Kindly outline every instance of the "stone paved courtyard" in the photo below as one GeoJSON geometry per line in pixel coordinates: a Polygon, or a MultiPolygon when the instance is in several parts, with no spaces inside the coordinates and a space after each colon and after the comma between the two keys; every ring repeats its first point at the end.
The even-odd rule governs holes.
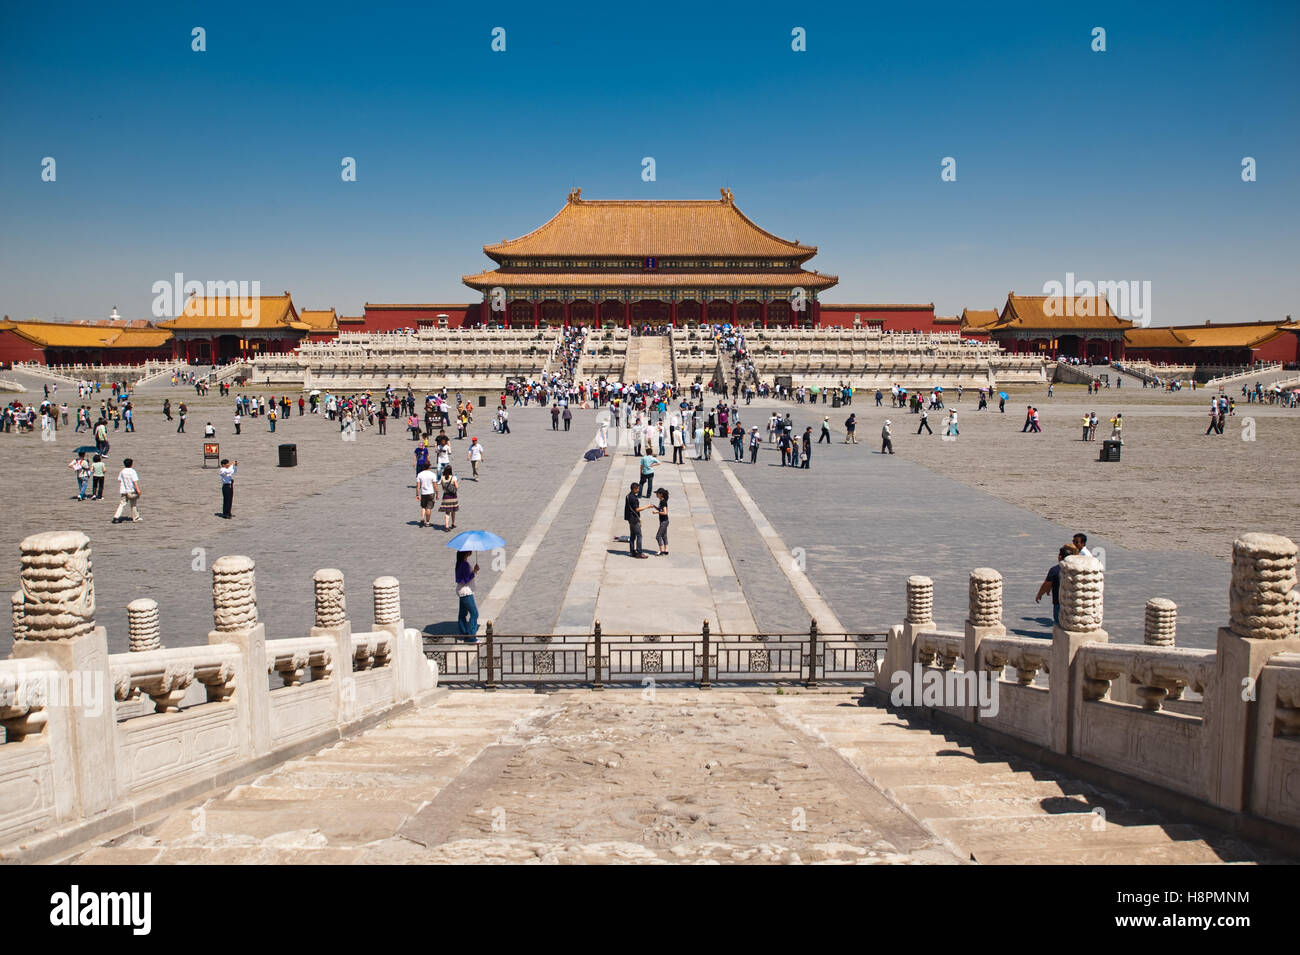
{"type": "MultiPolygon", "coordinates": [[[[1099,464],[1095,446],[1078,442],[1073,420],[1088,401],[1079,388],[1049,399],[1029,393],[1043,411],[1046,434],[1021,435],[1014,395],[1006,415],[974,412],[969,393],[961,405],[962,435],[954,442],[914,434],[917,417],[858,398],[860,445],[842,444],[844,410],[784,404],[800,430],[830,414],[835,444],[815,446],[811,470],[783,470],[773,447],[765,443],[757,465],[731,463],[731,448],[719,443],[710,462],[660,468],[660,484],[672,487],[673,555],[632,565],[614,536],[627,533],[610,489],[634,472],[629,456],[585,463],[598,412],[577,410],[572,431],[555,433],[541,408],[513,409],[511,435],[492,434],[485,409],[473,429],[487,449],[481,482],[465,479],[464,442],[453,442],[462,502],[458,529],[485,527],[507,538],[506,555],[480,555],[479,604],[501,632],[546,632],[593,623],[596,606],[622,630],[692,630],[725,605],[719,588],[737,587],[757,630],[803,632],[816,606],[796,591],[803,575],[845,629],[878,632],[901,620],[905,577],[924,572],[936,580],[936,619],[958,627],[964,614],[967,574],[976,565],[994,566],[1006,577],[1006,623],[1013,632],[1043,635],[1050,626],[1050,604],[1032,598],[1058,547],[1079,529],[1107,553],[1106,620],[1113,640],[1140,640],[1143,604],[1151,596],[1169,596],[1180,606],[1180,644],[1208,647],[1226,612],[1227,545],[1247,528],[1300,536],[1294,504],[1300,449],[1300,419],[1291,411],[1257,408],[1257,442],[1202,436],[1199,395],[1178,399],[1124,392],[1129,419],[1123,463],[1099,464]],[[493,590],[524,539],[535,541],[535,554],[513,565],[509,587],[493,590]],[[879,455],[879,423],[894,420],[896,456],[879,455]],[[778,534],[780,562],[764,541],[749,506],[778,534]],[[600,527],[599,569],[581,564],[600,527]],[[573,588],[596,587],[586,604],[573,588]]],[[[260,613],[273,637],[301,634],[310,623],[311,573],[326,565],[344,570],[354,619],[369,620],[369,581],[386,573],[400,578],[406,623],[430,633],[454,633],[455,600],[444,530],[418,528],[410,440],[394,427],[385,437],[372,428],[348,443],[324,416],[291,416],[271,435],[265,420],[246,420],[241,436],[232,434],[229,399],[194,399],[192,390],[154,386],[139,395],[136,434],[114,433],[105,501],[78,503],[67,463],[82,437],[65,428],[51,444],[34,435],[0,435],[0,461],[17,492],[6,506],[3,541],[12,559],[0,562],[0,595],[17,586],[17,542],[30,532],[63,527],[85,530],[92,538],[99,612],[114,651],[126,649],[126,602],[144,595],[159,601],[167,646],[204,643],[211,620],[209,567],[222,554],[244,553],[257,560],[260,613]],[[201,467],[202,426],[215,424],[222,454],[240,460],[233,521],[220,521],[217,472],[201,467]],[[139,524],[111,525],[117,469],[126,455],[134,457],[145,491],[139,524]],[[160,414],[163,396],[190,404],[189,435],[178,435],[160,414]],[[276,444],[297,443],[299,467],[277,468],[276,444]]],[[[744,423],[762,425],[772,404],[742,408],[744,423]]]]}

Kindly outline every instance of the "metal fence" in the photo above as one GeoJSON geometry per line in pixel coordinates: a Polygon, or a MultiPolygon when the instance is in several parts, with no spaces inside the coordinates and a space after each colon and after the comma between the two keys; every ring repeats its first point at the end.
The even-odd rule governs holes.
{"type": "Polygon", "coordinates": [[[694,684],[705,690],[715,684],[800,684],[807,686],[874,681],[878,657],[886,649],[886,633],[821,633],[814,621],[806,633],[712,635],[707,622],[696,634],[604,634],[598,621],[590,634],[564,635],[534,634],[496,634],[491,623],[486,624],[485,638],[476,644],[458,643],[454,636],[424,636],[424,655],[438,664],[440,684],[493,688],[508,685],[587,686],[596,690],[612,684],[694,684]]]}

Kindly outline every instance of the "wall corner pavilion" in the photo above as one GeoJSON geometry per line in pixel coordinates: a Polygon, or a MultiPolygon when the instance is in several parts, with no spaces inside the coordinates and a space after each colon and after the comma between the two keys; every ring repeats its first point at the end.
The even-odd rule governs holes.
{"type": "Polygon", "coordinates": [[[736,207],[731,190],[723,189],[719,200],[588,200],[575,188],[564,207],[550,220],[525,236],[482,247],[498,267],[461,278],[465,285],[482,293],[482,315],[487,321],[517,327],[564,324],[675,325],[700,322],[789,326],[818,324],[819,294],[837,283],[839,278],[803,268],[818,248],[778,237],[757,226],[736,207]],[[493,311],[494,289],[500,289],[498,309],[493,311]],[[804,309],[792,307],[802,298],[804,309]]]}

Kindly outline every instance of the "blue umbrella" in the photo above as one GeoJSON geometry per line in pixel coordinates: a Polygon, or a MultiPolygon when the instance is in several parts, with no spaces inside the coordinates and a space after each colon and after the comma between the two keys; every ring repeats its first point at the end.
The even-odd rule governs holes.
{"type": "Polygon", "coordinates": [[[488,551],[505,547],[506,543],[504,539],[497,535],[483,530],[471,530],[462,532],[448,541],[445,546],[449,549],[460,551],[488,551]]]}
{"type": "Polygon", "coordinates": [[[1004,391],[1000,391],[998,396],[1004,400],[1010,396],[1004,391]]]}

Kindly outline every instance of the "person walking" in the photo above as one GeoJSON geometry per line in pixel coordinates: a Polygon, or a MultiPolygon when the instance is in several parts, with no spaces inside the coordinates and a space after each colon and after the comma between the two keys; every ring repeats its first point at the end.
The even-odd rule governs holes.
{"type": "Polygon", "coordinates": [[[653,492],[653,469],[661,463],[650,452],[648,446],[640,458],[640,497],[649,498],[653,492]]]}
{"type": "Polygon", "coordinates": [[[1081,440],[1085,442],[1089,440],[1091,420],[1090,414],[1084,413],[1081,420],[1082,426],[1082,436],[1081,440]]]}
{"type": "Polygon", "coordinates": [[[959,435],[957,410],[950,409],[946,432],[947,436],[955,437],[959,435]]]}
{"type": "Polygon", "coordinates": [[[1039,602],[1041,598],[1050,592],[1053,606],[1053,624],[1059,624],[1060,599],[1059,595],[1061,566],[1065,558],[1076,552],[1073,547],[1063,545],[1058,552],[1058,562],[1050,568],[1035,597],[1035,603],[1039,602]]]}
{"type": "Polygon", "coordinates": [[[552,429],[554,431],[559,431],[560,410],[557,403],[553,403],[550,410],[552,429]]]}
{"type": "Polygon", "coordinates": [[[417,497],[421,511],[420,528],[431,527],[432,512],[437,500],[436,491],[438,482],[436,473],[427,466],[416,474],[416,483],[417,497]]]}
{"type": "Polygon", "coordinates": [[[178,424],[177,433],[184,433],[185,425],[188,412],[187,405],[183,402],[181,402],[178,407],[178,424]]]}
{"type": "Polygon", "coordinates": [[[477,643],[478,613],[473,591],[473,582],[480,566],[476,563],[471,566],[469,562],[472,553],[468,551],[457,551],[454,575],[458,600],[458,614],[457,625],[459,642],[477,643]]]}
{"type": "Polygon", "coordinates": [[[928,411],[923,407],[920,412],[920,421],[916,434],[920,435],[923,429],[928,433],[932,435],[933,433],[928,422],[928,411]]]}
{"type": "Polygon", "coordinates": [[[801,469],[810,469],[810,465],[812,441],[811,427],[807,426],[802,437],[802,447],[803,457],[801,469]]]}
{"type": "Polygon", "coordinates": [[[173,420],[170,398],[164,400],[163,412],[167,421],[170,422],[173,420]]]}
{"type": "Polygon", "coordinates": [[[440,512],[444,514],[444,530],[453,529],[456,525],[455,520],[458,509],[458,480],[449,464],[443,467],[440,485],[442,502],[439,507],[440,512]]]}
{"type": "Polygon", "coordinates": [[[669,523],[667,507],[669,496],[669,491],[662,488],[655,492],[658,498],[658,502],[638,508],[638,511],[645,510],[652,510],[658,515],[658,527],[655,538],[658,549],[657,556],[668,556],[668,544],[667,535],[669,523]]]}
{"type": "Polygon", "coordinates": [[[221,517],[225,519],[232,519],[233,491],[233,484],[238,464],[237,459],[232,465],[228,458],[220,461],[219,473],[222,495],[222,510],[221,517]]]}
{"type": "Polygon", "coordinates": [[[566,432],[570,431],[572,418],[572,413],[567,404],[566,404],[562,411],[563,429],[566,432]]]}
{"type": "Polygon", "coordinates": [[[821,426],[821,432],[817,443],[819,444],[823,442],[827,443],[831,443],[831,436],[829,422],[829,416],[824,416],[821,426]]]}
{"type": "Polygon", "coordinates": [[[90,482],[90,474],[91,468],[90,464],[85,458],[85,452],[77,452],[76,457],[66,466],[73,471],[78,485],[78,500],[83,502],[86,498],[90,482]]]}
{"type": "Polygon", "coordinates": [[[851,413],[845,421],[846,438],[844,443],[848,443],[857,444],[856,431],[856,413],[851,413]]]}
{"type": "Polygon", "coordinates": [[[238,436],[241,432],[241,416],[238,411],[233,415],[234,433],[238,436]]]}
{"type": "Polygon", "coordinates": [[[892,422],[887,419],[884,423],[881,433],[882,437],[882,447],[881,454],[887,453],[891,455],[895,454],[892,444],[892,432],[891,428],[892,422]]]}
{"type": "Polygon", "coordinates": [[[628,524],[629,531],[628,538],[630,556],[637,559],[643,559],[647,556],[642,551],[642,533],[640,516],[639,487],[638,483],[631,483],[629,494],[625,497],[624,518],[628,524]]]}
{"type": "Polygon", "coordinates": [[[781,466],[785,467],[789,465],[792,446],[792,442],[789,433],[781,428],[777,443],[781,459],[781,466]]]}
{"type": "Polygon", "coordinates": [[[111,523],[118,523],[125,520],[124,516],[129,509],[131,522],[139,522],[141,518],[138,511],[138,501],[141,493],[141,489],[138,474],[133,467],[133,459],[127,457],[123,462],[123,466],[119,474],[120,502],[111,523]]]}
{"type": "Polygon", "coordinates": [[[672,459],[671,463],[678,464],[683,464],[684,448],[685,441],[681,426],[678,425],[670,427],[670,441],[672,449],[672,459]]]}
{"type": "Polygon", "coordinates": [[[472,437],[470,446],[467,452],[467,460],[471,463],[473,480],[478,481],[479,477],[479,464],[484,461],[484,455],[482,445],[478,442],[477,437],[472,437]]]}
{"type": "Polygon", "coordinates": [[[751,428],[749,439],[750,447],[750,464],[756,463],[761,444],[761,436],[756,426],[751,428]]]}
{"type": "Polygon", "coordinates": [[[102,500],[106,471],[106,465],[100,454],[94,454],[90,465],[91,487],[91,499],[102,500]]]}
{"type": "Polygon", "coordinates": [[[1117,413],[1110,421],[1112,428],[1111,440],[1119,442],[1122,446],[1123,441],[1122,438],[1123,418],[1122,413],[1117,413]]]}

